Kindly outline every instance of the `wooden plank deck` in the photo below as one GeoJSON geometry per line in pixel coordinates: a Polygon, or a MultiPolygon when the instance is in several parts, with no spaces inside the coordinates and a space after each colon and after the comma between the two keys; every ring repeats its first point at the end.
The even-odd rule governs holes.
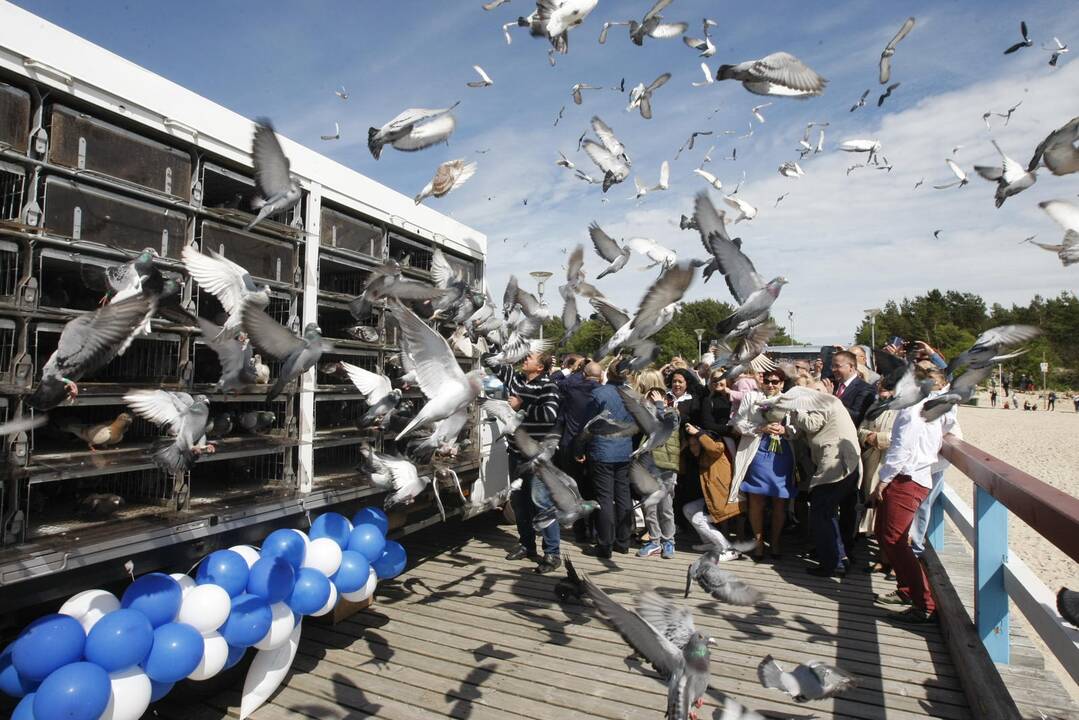
{"type": "MultiPolygon", "coordinates": [[[[665,686],[634,660],[618,635],[588,607],[572,603],[560,605],[552,592],[558,577],[536,575],[529,564],[504,561],[504,553],[515,545],[513,527],[497,526],[489,517],[431,528],[404,540],[411,566],[396,581],[380,584],[375,606],[335,626],[308,620],[293,671],[276,695],[252,717],[271,719],[296,718],[523,718],[553,720],[581,717],[656,720],[663,715],[665,686]]],[[[726,695],[771,717],[897,720],[932,717],[958,720],[971,717],[954,668],[938,629],[895,626],[885,620],[886,611],[872,604],[872,593],[891,589],[882,577],[855,571],[843,580],[820,579],[805,574],[806,563],[788,554],[778,563],[734,562],[728,568],[767,594],[767,604],[752,610],[719,605],[697,589],[686,602],[695,609],[698,626],[719,642],[712,655],[712,687],[700,717],[711,718],[726,695]],[[836,663],[857,676],[859,687],[837,699],[800,704],[760,685],[755,674],[758,661],[770,652],[781,664],[818,659],[836,663]]],[[[584,557],[572,543],[564,541],[564,552],[614,596],[628,603],[642,584],[654,585],[664,595],[682,597],[687,565],[696,555],[681,546],[675,560],[618,555],[612,563],[584,557]]],[[[237,715],[243,670],[202,684],[187,683],[153,708],[158,717],[186,720],[213,720],[237,715]]]]}

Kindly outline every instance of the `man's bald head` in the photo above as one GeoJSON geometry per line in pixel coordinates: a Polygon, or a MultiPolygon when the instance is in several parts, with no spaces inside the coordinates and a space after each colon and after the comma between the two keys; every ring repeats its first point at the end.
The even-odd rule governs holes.
{"type": "Polygon", "coordinates": [[[583,372],[585,377],[597,380],[601,380],[603,375],[603,367],[597,362],[593,361],[586,364],[583,372]]]}

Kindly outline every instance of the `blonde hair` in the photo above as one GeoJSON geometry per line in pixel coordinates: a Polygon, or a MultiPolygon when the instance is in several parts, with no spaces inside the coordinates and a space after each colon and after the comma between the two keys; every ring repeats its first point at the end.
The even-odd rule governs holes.
{"type": "Polygon", "coordinates": [[[660,371],[653,369],[641,371],[637,376],[635,387],[638,393],[645,395],[652,390],[659,390],[666,393],[667,388],[662,374],[660,371]]]}

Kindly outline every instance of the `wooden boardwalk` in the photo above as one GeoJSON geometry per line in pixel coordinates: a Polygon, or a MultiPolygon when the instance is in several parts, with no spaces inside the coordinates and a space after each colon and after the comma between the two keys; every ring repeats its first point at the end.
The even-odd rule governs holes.
{"type": "MultiPolygon", "coordinates": [[[[308,620],[291,676],[254,718],[384,718],[391,720],[438,717],[561,720],[578,717],[657,720],[663,716],[665,689],[650,670],[641,667],[617,634],[589,608],[573,603],[559,605],[552,590],[558,577],[536,575],[529,564],[504,561],[504,553],[514,545],[513,527],[496,526],[489,518],[434,527],[404,539],[411,565],[396,581],[380,584],[375,606],[335,626],[308,620]]],[[[967,718],[966,702],[947,650],[936,627],[908,628],[887,623],[884,610],[872,604],[872,592],[891,589],[882,577],[855,571],[841,581],[807,576],[805,562],[789,555],[777,563],[734,562],[728,567],[767,594],[767,605],[753,610],[719,605],[696,590],[686,602],[695,609],[698,626],[718,640],[712,655],[712,688],[700,717],[711,718],[726,694],[771,717],[876,719],[967,718]],[[801,704],[758,684],[755,666],[769,652],[782,664],[818,659],[838,664],[858,677],[859,687],[837,699],[801,704]]],[[[613,563],[584,557],[568,541],[563,550],[602,587],[626,603],[643,583],[654,585],[665,595],[682,597],[686,567],[696,555],[680,548],[676,560],[618,555],[613,563]]],[[[209,720],[237,715],[243,664],[227,676],[205,683],[180,686],[154,709],[157,716],[179,720],[209,720]]]]}

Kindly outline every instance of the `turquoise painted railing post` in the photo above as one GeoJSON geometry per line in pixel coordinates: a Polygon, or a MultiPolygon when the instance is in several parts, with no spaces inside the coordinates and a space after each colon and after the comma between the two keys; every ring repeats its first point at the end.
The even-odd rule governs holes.
{"type": "Polygon", "coordinates": [[[928,524],[926,539],[936,552],[941,552],[944,547],[944,519],[943,492],[938,491],[932,499],[928,524]]]}
{"type": "Polygon", "coordinates": [[[976,485],[975,495],[975,626],[989,655],[994,662],[1008,664],[1010,658],[1009,635],[1009,599],[1005,588],[1003,567],[1008,553],[1008,510],[988,492],[976,485]]]}

